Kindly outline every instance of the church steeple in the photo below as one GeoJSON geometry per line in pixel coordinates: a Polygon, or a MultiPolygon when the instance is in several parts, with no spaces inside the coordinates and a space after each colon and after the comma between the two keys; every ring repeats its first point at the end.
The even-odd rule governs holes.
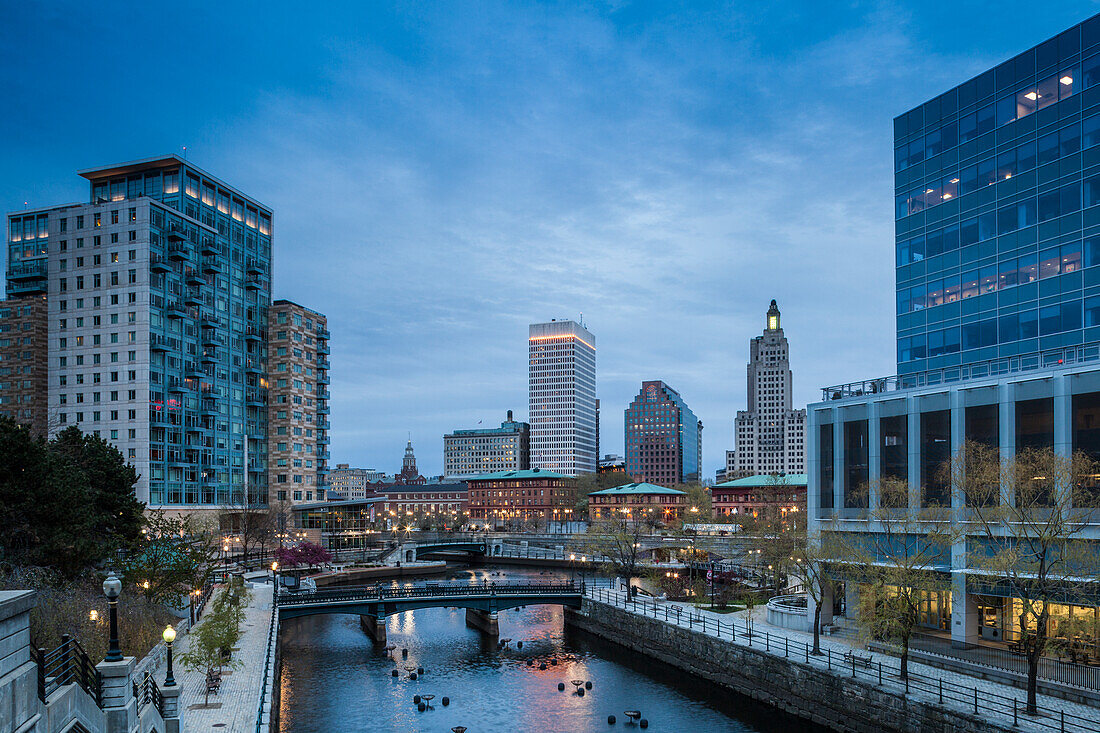
{"type": "Polygon", "coordinates": [[[780,323],[780,312],[777,306],[777,303],[775,299],[771,300],[770,307],[767,313],[767,330],[778,330],[781,328],[780,323]]]}
{"type": "Polygon", "coordinates": [[[403,460],[402,475],[414,476],[418,475],[413,447],[410,438],[407,443],[403,460]]]}

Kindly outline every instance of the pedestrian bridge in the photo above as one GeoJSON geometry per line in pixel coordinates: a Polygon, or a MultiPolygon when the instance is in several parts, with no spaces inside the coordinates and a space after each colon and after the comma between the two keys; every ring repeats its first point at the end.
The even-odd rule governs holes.
{"type": "Polygon", "coordinates": [[[484,541],[459,541],[428,543],[407,543],[402,545],[400,549],[402,559],[407,562],[419,561],[423,555],[442,553],[461,553],[469,555],[502,555],[502,545],[499,541],[494,543],[482,540],[484,541]]]}
{"type": "Polygon", "coordinates": [[[521,606],[546,604],[580,608],[584,584],[579,582],[553,582],[549,583],[480,583],[420,584],[410,587],[357,586],[303,593],[279,592],[276,601],[280,620],[320,614],[352,614],[371,617],[377,622],[390,615],[418,609],[443,607],[470,609],[488,614],[521,606]]]}

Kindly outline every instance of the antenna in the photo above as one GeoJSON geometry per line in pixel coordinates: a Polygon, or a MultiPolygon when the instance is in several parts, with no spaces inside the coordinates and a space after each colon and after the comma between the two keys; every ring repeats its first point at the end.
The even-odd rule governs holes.
{"type": "Polygon", "coordinates": [[[187,158],[187,146],[185,145],[183,146],[182,147],[183,156],[186,160],[187,158]]]}

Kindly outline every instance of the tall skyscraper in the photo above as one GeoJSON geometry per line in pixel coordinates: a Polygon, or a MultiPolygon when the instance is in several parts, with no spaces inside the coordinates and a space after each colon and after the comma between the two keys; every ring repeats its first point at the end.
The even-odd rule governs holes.
{"type": "Polygon", "coordinates": [[[582,325],[570,320],[555,320],[548,323],[532,324],[529,328],[529,412],[531,428],[531,466],[568,475],[595,472],[597,458],[595,376],[596,360],[595,337],[582,325]]]}
{"type": "Polygon", "coordinates": [[[792,409],[792,373],[790,369],[788,342],[781,327],[780,314],[776,301],[772,299],[766,318],[766,327],[761,336],[754,337],[750,343],[750,358],[747,368],[748,410],[738,412],[734,425],[735,449],[727,452],[727,479],[758,474],[803,472],[805,463],[804,438],[807,411],[792,409]]]}
{"type": "MultiPolygon", "coordinates": [[[[1064,457],[1079,452],[1100,460],[1100,171],[1100,14],[919,105],[894,119],[897,374],[823,388],[822,401],[808,406],[808,532],[881,533],[884,481],[900,481],[908,486],[903,506],[888,504],[898,514],[948,506],[957,521],[969,516],[968,497],[943,468],[968,440],[995,449],[1002,460],[1011,461],[1024,449],[1052,450],[1064,457]]],[[[917,625],[949,634],[953,647],[967,647],[987,639],[1020,641],[1021,604],[1010,584],[979,570],[989,550],[980,522],[958,522],[950,549],[928,563],[943,589],[928,592],[917,625]]],[[[1058,609],[1066,617],[1096,617],[1095,586],[1058,609]]],[[[1100,543],[1100,524],[1093,519],[1069,530],[1080,543],[1100,543]]],[[[860,609],[858,583],[845,583],[846,609],[860,609]]]]}
{"type": "Polygon", "coordinates": [[[626,471],[634,481],[671,484],[700,481],[702,434],[703,425],[688,407],[678,392],[659,380],[643,382],[639,393],[625,411],[624,422],[626,456],[625,461],[626,471]]]}
{"type": "MultiPolygon", "coordinates": [[[[276,300],[269,311],[267,334],[270,366],[268,412],[270,439],[269,484],[279,501],[306,502],[323,499],[329,449],[329,333],[324,315],[288,300],[276,300]]],[[[248,396],[262,398],[261,393],[248,396]]]]}
{"type": "Polygon", "coordinates": [[[499,428],[483,428],[455,431],[444,436],[444,476],[458,478],[477,476],[500,471],[527,470],[530,466],[530,428],[529,423],[514,421],[512,410],[508,410],[506,421],[502,422],[499,428]]]}
{"type": "Polygon", "coordinates": [[[270,299],[272,212],[260,203],[175,155],[79,172],[90,184],[90,202],[9,213],[8,295],[48,294],[48,421],[51,432],[74,424],[115,444],[138,471],[137,498],[153,506],[179,510],[214,509],[248,495],[251,502],[267,500],[267,416],[264,401],[247,398],[265,393],[266,349],[263,336],[270,299]]]}

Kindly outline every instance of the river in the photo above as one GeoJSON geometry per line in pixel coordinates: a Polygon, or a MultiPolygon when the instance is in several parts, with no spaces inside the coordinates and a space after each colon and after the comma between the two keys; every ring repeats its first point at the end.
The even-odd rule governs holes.
{"type": "MultiPolygon", "coordinates": [[[[576,630],[563,630],[563,609],[555,606],[533,606],[499,613],[500,639],[512,639],[505,649],[479,631],[467,627],[462,609],[427,609],[390,616],[386,630],[401,669],[400,678],[390,676],[395,663],[360,629],[357,615],[325,615],[289,620],[281,626],[280,733],[328,733],[339,731],[445,732],[461,724],[471,733],[531,731],[573,733],[614,730],[624,726],[626,710],[640,710],[653,731],[693,731],[722,732],[802,730],[801,724],[750,700],[715,691],[707,684],[655,661],[576,630]],[[419,713],[412,700],[415,695],[435,694],[431,709],[419,713]],[[572,679],[592,681],[592,689],[582,697],[573,691],[572,679]],[[425,667],[425,674],[412,682],[403,668],[405,664],[425,667]],[[617,725],[608,726],[607,716],[616,715],[617,725]],[[400,658],[402,648],[408,648],[408,660],[400,658]],[[442,706],[441,697],[449,696],[450,706],[442,706]],[[559,681],[567,690],[557,691],[559,681]],[[544,660],[548,669],[538,670],[544,660]]],[[[548,572],[481,567],[451,571],[451,580],[550,580],[548,572]]]]}

